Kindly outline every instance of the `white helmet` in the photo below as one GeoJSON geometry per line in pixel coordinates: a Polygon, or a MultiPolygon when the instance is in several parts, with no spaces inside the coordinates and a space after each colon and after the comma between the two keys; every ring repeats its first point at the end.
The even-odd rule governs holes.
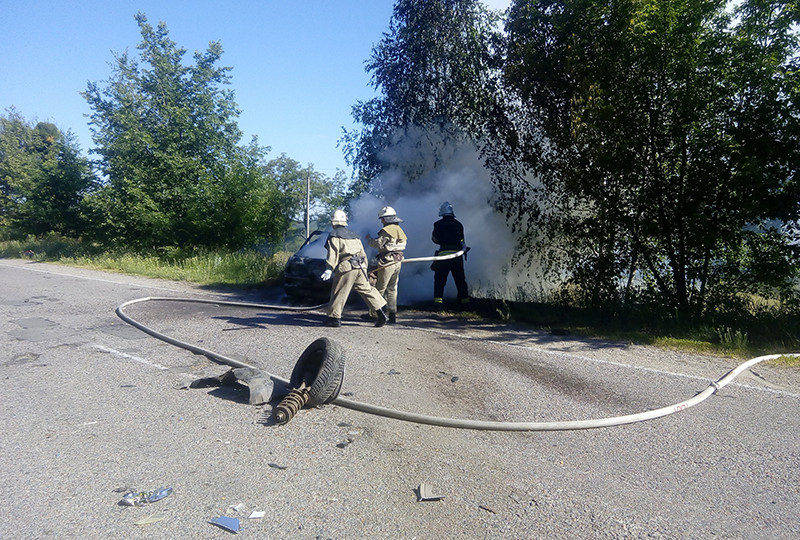
{"type": "Polygon", "coordinates": [[[442,202],[439,208],[439,213],[438,211],[439,216],[454,216],[454,213],[452,205],[448,202],[442,202]]]}
{"type": "Polygon", "coordinates": [[[347,214],[342,210],[338,209],[333,212],[331,219],[331,224],[335,226],[347,226],[347,214]]]}
{"type": "Polygon", "coordinates": [[[397,217],[396,212],[393,207],[389,206],[384,206],[379,213],[378,217],[388,224],[398,224],[403,222],[403,220],[397,217]]]}

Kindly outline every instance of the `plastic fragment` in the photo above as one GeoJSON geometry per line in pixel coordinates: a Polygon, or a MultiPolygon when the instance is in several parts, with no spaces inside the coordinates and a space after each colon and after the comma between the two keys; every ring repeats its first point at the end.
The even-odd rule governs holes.
{"type": "Polygon", "coordinates": [[[257,519],[264,518],[266,513],[265,511],[254,511],[249,515],[248,519],[257,519]]]}
{"type": "Polygon", "coordinates": [[[168,496],[173,492],[173,488],[167,487],[145,492],[134,492],[132,491],[125,494],[119,504],[125,506],[141,506],[158,501],[168,496]]]}
{"type": "Polygon", "coordinates": [[[418,501],[435,501],[440,500],[444,498],[444,496],[434,494],[432,489],[430,485],[425,483],[421,483],[418,488],[418,501]]]}
{"type": "Polygon", "coordinates": [[[213,519],[209,522],[233,533],[238,534],[242,529],[240,525],[240,520],[237,518],[228,517],[222,516],[213,519]]]}
{"type": "Polygon", "coordinates": [[[141,527],[155,523],[160,522],[168,517],[164,514],[155,514],[148,516],[139,520],[134,523],[137,526],[141,527]]]}

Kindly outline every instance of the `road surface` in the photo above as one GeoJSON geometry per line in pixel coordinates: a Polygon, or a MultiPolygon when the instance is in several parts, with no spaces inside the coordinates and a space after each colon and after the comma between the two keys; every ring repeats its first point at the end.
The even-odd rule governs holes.
{"type": "MultiPolygon", "coordinates": [[[[236,294],[192,285],[1,258],[0,405],[1,538],[228,538],[232,533],[209,522],[221,516],[239,518],[244,538],[419,538],[800,538],[800,378],[797,370],[759,364],[701,404],[665,418],[617,427],[576,431],[510,433],[436,427],[365,414],[336,405],[303,411],[285,426],[269,425],[270,405],[250,406],[243,388],[189,388],[190,381],[224,373],[228,367],[156,339],[122,322],[113,311],[131,299],[158,296],[278,303],[270,291],[236,294]],[[174,489],[165,499],[138,508],[118,505],[126,489],[146,491],[164,487],[174,489]],[[427,484],[438,500],[418,501],[418,485],[427,484]],[[253,511],[264,511],[264,518],[248,519],[253,511]],[[152,516],[154,524],[136,524],[152,516]]],[[[358,302],[347,311],[341,329],[320,326],[325,314],[178,302],[138,303],[125,312],[159,331],[288,378],[299,355],[315,338],[327,336],[343,346],[347,360],[342,392],[350,399],[423,414],[496,421],[550,421],[598,418],[636,413],[675,404],[697,394],[737,364],[732,360],[575,337],[558,337],[524,327],[453,319],[422,312],[400,311],[398,325],[376,328],[361,319],[358,302]]]]}

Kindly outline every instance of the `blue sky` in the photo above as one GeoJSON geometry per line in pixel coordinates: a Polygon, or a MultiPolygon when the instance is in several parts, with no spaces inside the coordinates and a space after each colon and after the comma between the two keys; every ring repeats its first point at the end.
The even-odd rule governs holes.
{"type": "MultiPolygon", "coordinates": [[[[206,49],[210,41],[221,41],[224,51],[220,65],[233,67],[231,85],[241,112],[238,122],[246,142],[256,134],[261,145],[271,147],[270,158],[282,153],[331,177],[339,169],[348,170],[338,143],[343,128],[352,128],[351,107],[358,101],[375,96],[363,65],[390,22],[393,0],[237,0],[233,1],[107,0],[0,0],[3,34],[0,43],[0,108],[4,112],[12,106],[29,121],[51,121],[64,131],[73,130],[85,154],[92,146],[87,116],[91,111],[81,95],[89,81],[101,83],[110,76],[114,53],[137,53],[136,46],[141,39],[134,16],[137,11],[144,12],[153,26],[164,20],[172,40],[187,50],[185,60],[192,63],[192,52],[206,49]]],[[[506,7],[508,0],[486,1],[492,7],[506,7]]]]}

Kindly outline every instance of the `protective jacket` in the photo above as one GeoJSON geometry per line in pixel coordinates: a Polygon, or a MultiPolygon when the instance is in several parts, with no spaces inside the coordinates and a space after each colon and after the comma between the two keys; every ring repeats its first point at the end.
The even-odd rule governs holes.
{"type": "Polygon", "coordinates": [[[355,269],[367,269],[367,261],[362,242],[354,232],[342,226],[335,226],[329,236],[326,244],[327,252],[326,265],[336,273],[343,273],[355,269]]]}
{"type": "Polygon", "coordinates": [[[385,225],[379,232],[377,238],[369,240],[369,245],[379,251],[377,260],[379,265],[384,266],[403,260],[403,250],[405,250],[407,245],[407,236],[399,225],[393,223],[385,225]]]}
{"type": "Polygon", "coordinates": [[[464,230],[462,224],[452,216],[446,216],[434,223],[432,237],[432,241],[440,246],[438,254],[443,255],[454,253],[461,250],[464,245],[464,230]]]}

